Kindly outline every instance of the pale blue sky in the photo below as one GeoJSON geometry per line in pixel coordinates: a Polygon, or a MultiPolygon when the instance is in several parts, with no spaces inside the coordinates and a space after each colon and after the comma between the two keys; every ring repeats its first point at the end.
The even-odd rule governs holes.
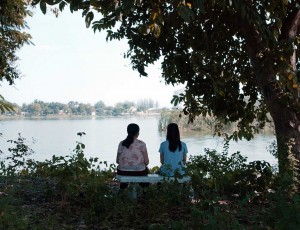
{"type": "Polygon", "coordinates": [[[126,41],[114,41],[106,42],[105,38],[106,33],[93,32],[92,28],[86,29],[84,20],[79,12],[71,14],[67,8],[57,19],[51,12],[43,15],[38,8],[33,10],[34,17],[26,19],[30,28],[29,32],[33,37],[32,41],[35,45],[26,45],[17,53],[20,59],[18,63],[23,77],[15,82],[15,86],[10,86],[3,82],[0,92],[8,101],[19,104],[32,102],[37,99],[47,102],[59,102],[66,103],[72,100],[92,104],[101,100],[107,105],[114,105],[118,102],[122,102],[126,100],[137,102],[138,99],[146,99],[150,98],[159,102],[160,106],[171,106],[170,102],[174,91],[181,87],[166,86],[161,76],[160,65],[151,66],[147,69],[149,77],[139,77],[138,71],[133,71],[130,65],[130,59],[123,59],[123,53],[127,51],[127,45],[126,41]]]}

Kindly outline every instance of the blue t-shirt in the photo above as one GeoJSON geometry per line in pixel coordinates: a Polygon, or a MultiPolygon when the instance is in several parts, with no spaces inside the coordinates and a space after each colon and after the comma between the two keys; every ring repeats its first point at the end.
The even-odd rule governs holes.
{"type": "Polygon", "coordinates": [[[160,145],[159,151],[162,156],[163,154],[164,159],[164,163],[161,167],[160,170],[160,174],[168,176],[174,176],[174,172],[178,170],[178,173],[182,175],[185,173],[182,169],[184,167],[183,160],[187,153],[188,152],[186,144],[184,142],[180,142],[182,147],[180,152],[178,147],[175,152],[171,152],[169,149],[169,141],[167,140],[163,142],[160,145]]]}

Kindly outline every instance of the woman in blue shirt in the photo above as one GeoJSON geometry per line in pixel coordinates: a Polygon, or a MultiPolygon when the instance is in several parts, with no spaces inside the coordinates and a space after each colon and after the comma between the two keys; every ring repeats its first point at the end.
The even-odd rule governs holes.
{"type": "Polygon", "coordinates": [[[167,134],[166,141],[162,142],[159,149],[160,155],[160,160],[162,165],[160,169],[160,174],[164,175],[165,176],[173,176],[178,173],[183,176],[185,173],[183,169],[185,167],[187,156],[187,152],[188,152],[186,144],[184,142],[180,141],[180,134],[178,126],[176,123],[170,123],[167,128],[167,134]]]}

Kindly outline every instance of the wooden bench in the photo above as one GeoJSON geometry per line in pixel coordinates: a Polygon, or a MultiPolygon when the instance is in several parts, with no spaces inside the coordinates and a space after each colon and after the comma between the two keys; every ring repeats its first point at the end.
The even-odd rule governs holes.
{"type": "Polygon", "coordinates": [[[183,183],[188,182],[192,179],[188,176],[185,176],[181,178],[170,177],[166,177],[158,174],[149,174],[146,176],[132,176],[116,175],[116,180],[120,182],[121,183],[130,183],[132,188],[131,193],[131,198],[134,200],[138,199],[137,198],[137,187],[138,183],[146,183],[155,184],[161,182],[167,181],[171,182],[176,180],[177,182],[182,184],[183,183]]]}

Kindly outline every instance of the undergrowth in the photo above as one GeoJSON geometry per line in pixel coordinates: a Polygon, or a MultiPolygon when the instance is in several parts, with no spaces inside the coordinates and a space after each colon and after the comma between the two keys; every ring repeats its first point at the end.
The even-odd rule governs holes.
{"type": "MultiPolygon", "coordinates": [[[[288,194],[285,184],[288,179],[280,177],[268,162],[262,161],[247,162],[247,158],[243,157],[239,152],[228,154],[228,142],[224,146],[223,152],[219,153],[215,150],[206,149],[204,155],[190,157],[186,172],[191,178],[191,182],[181,186],[176,182],[151,185],[145,192],[139,191],[139,196],[136,203],[129,198],[130,187],[119,193],[118,184],[115,180],[115,166],[97,158],[86,158],[84,154],[85,146],[81,141],[77,142],[73,153],[68,156],[54,156],[50,159],[40,162],[32,159],[33,150],[27,146],[26,139],[20,136],[16,140],[10,142],[15,146],[9,149],[9,155],[1,158],[0,171],[0,229],[223,229],[300,229],[300,203],[298,193],[288,194]]],[[[86,133],[77,133],[81,137],[86,133]]],[[[155,171],[157,166],[150,170],[155,171]]]]}

